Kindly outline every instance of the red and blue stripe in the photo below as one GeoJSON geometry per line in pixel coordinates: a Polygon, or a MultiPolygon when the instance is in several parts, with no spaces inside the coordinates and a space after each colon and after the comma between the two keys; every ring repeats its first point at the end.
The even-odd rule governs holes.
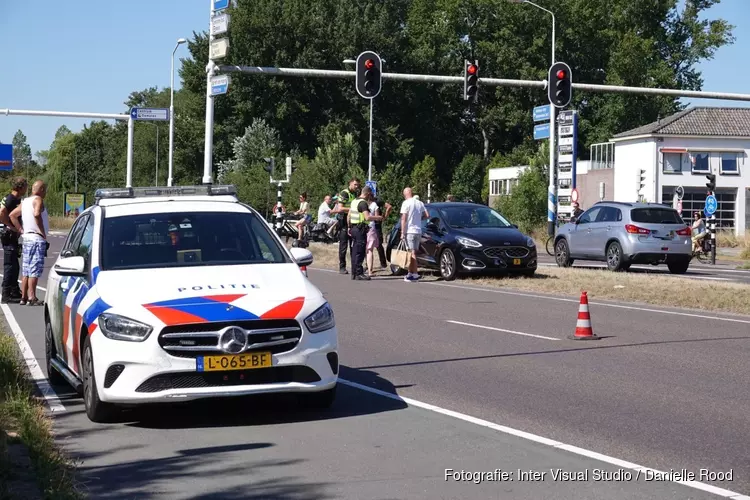
{"type": "Polygon", "coordinates": [[[285,302],[260,315],[239,307],[231,303],[245,296],[245,294],[227,294],[174,299],[146,304],[143,306],[166,325],[234,321],[253,320],[260,319],[294,319],[301,310],[304,303],[304,297],[299,297],[285,302]]]}

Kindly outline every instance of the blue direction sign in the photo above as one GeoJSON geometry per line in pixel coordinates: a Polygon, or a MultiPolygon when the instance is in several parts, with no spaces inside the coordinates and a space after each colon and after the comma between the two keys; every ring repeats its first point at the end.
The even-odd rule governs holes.
{"type": "Polygon", "coordinates": [[[214,0],[213,3],[213,9],[217,11],[222,10],[228,8],[229,4],[229,0],[214,0]]]}
{"type": "Polygon", "coordinates": [[[0,171],[11,171],[13,168],[13,144],[0,144],[0,171]]]}
{"type": "Polygon", "coordinates": [[[373,193],[373,196],[377,196],[377,182],[375,181],[369,180],[367,181],[366,182],[366,186],[370,187],[373,193]]]}
{"type": "Polygon", "coordinates": [[[706,214],[710,216],[714,214],[716,212],[717,208],[717,201],[715,196],[713,195],[708,195],[705,201],[705,210],[706,214]]]}
{"type": "Polygon", "coordinates": [[[130,115],[132,119],[136,120],[151,121],[169,121],[169,108],[138,108],[136,107],[131,109],[130,115]]]}
{"type": "Polygon", "coordinates": [[[546,124],[535,125],[534,130],[534,139],[537,140],[546,139],[550,137],[550,126],[548,123],[546,124]]]}
{"type": "Polygon", "coordinates": [[[550,119],[550,105],[545,105],[541,106],[533,107],[533,118],[534,122],[545,121],[550,119]]]}
{"type": "Polygon", "coordinates": [[[211,95],[213,96],[222,94],[226,94],[228,92],[228,88],[231,82],[231,79],[229,75],[217,75],[211,78],[211,95]]]}

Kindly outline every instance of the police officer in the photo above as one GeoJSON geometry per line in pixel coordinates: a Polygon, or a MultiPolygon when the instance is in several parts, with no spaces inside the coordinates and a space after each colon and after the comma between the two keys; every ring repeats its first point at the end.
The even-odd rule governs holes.
{"type": "Polygon", "coordinates": [[[370,280],[369,276],[365,275],[363,267],[366,250],[366,239],[370,221],[382,221],[383,217],[370,214],[369,205],[374,199],[371,188],[365,185],[360,196],[352,201],[349,208],[348,224],[353,242],[351,255],[352,261],[352,279],[363,280],[370,280]]]}
{"type": "Polygon", "coordinates": [[[337,215],[339,226],[339,274],[347,274],[346,265],[346,260],[347,250],[350,245],[350,241],[347,229],[348,221],[347,215],[349,211],[351,203],[359,195],[360,181],[356,178],[352,178],[349,182],[349,187],[340,192],[337,196],[337,204],[335,209],[330,212],[337,215]]]}
{"type": "Polygon", "coordinates": [[[19,302],[21,298],[21,292],[18,283],[20,270],[19,257],[19,233],[9,218],[10,213],[20,205],[22,197],[26,194],[28,186],[27,180],[22,177],[17,177],[13,180],[11,192],[0,201],[0,220],[5,226],[1,236],[4,253],[4,270],[2,284],[2,303],[19,302]]]}

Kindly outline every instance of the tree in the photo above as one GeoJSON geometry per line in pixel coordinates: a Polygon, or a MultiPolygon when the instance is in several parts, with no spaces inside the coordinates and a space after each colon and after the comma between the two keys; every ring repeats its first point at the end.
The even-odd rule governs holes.
{"type": "Polygon", "coordinates": [[[427,199],[428,190],[427,185],[431,183],[430,194],[432,199],[437,199],[437,193],[436,185],[437,175],[435,158],[427,154],[424,159],[415,166],[411,174],[411,186],[415,194],[419,194],[423,199],[427,199]]]}
{"type": "Polygon", "coordinates": [[[484,166],[480,155],[468,154],[455,169],[450,189],[451,194],[455,196],[456,200],[462,201],[465,200],[479,201],[482,193],[482,184],[485,177],[484,166]]]}

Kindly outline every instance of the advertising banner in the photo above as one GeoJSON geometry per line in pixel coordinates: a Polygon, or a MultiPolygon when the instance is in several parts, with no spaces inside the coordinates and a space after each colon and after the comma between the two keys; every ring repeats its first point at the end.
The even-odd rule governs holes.
{"type": "Polygon", "coordinates": [[[64,195],[64,216],[66,217],[75,218],[81,214],[85,209],[85,193],[66,193],[64,195]]]}

